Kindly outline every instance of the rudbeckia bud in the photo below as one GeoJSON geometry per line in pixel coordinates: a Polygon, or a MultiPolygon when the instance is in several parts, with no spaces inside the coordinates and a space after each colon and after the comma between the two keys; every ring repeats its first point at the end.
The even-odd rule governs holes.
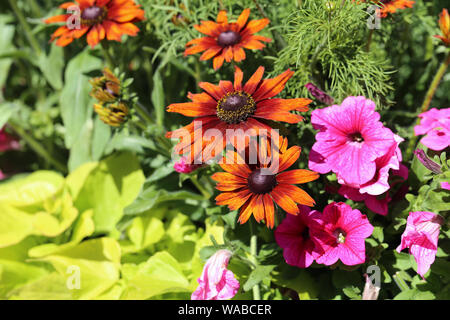
{"type": "Polygon", "coordinates": [[[325,4],[327,11],[332,12],[335,10],[336,6],[335,2],[333,1],[327,1],[325,4]]]}
{"type": "Polygon", "coordinates": [[[94,107],[95,112],[99,115],[101,121],[105,122],[104,123],[114,127],[118,127],[124,123],[127,119],[129,113],[129,109],[127,105],[123,102],[119,102],[114,104],[109,104],[107,107],[102,104],[95,104],[94,107]]]}
{"type": "Polygon", "coordinates": [[[104,68],[102,77],[97,77],[90,80],[90,82],[93,87],[91,92],[91,96],[95,98],[101,103],[110,102],[114,102],[119,98],[120,94],[121,87],[120,85],[120,81],[108,68],[104,68]]]}
{"type": "Polygon", "coordinates": [[[443,9],[440,15],[439,23],[440,29],[443,35],[444,36],[436,35],[434,37],[441,39],[443,43],[447,46],[449,46],[450,44],[450,16],[447,9],[443,9]]]}

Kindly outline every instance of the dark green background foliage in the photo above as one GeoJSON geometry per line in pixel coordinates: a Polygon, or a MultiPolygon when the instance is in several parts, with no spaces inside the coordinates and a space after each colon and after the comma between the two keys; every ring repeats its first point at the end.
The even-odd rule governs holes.
{"type": "MultiPolygon", "coordinates": [[[[367,5],[336,1],[331,11],[322,0],[221,0],[139,0],[146,14],[146,20],[137,24],[141,31],[137,37],[123,37],[123,43],[109,42],[107,47],[123,80],[127,79],[127,91],[146,108],[152,122],[142,129],[140,118],[133,112],[129,121],[122,129],[112,129],[101,122],[93,111],[88,78],[100,75],[105,64],[101,47],[89,48],[83,38],[62,49],[48,42],[56,26],[44,24],[41,20],[63,12],[56,7],[63,1],[13,0],[0,2],[0,128],[8,122],[7,131],[21,138],[22,149],[0,155],[0,168],[7,173],[19,173],[1,186],[4,193],[17,197],[17,185],[27,185],[26,174],[38,170],[60,171],[56,176],[39,173],[35,176],[38,184],[54,186],[47,199],[31,197],[26,204],[13,205],[0,197],[0,203],[10,215],[16,209],[31,215],[43,211],[57,215],[59,224],[53,229],[14,230],[11,237],[0,227],[0,298],[97,298],[124,299],[189,298],[205,260],[219,247],[226,247],[235,253],[230,266],[242,285],[236,298],[251,299],[252,286],[259,284],[264,299],[360,299],[367,265],[377,264],[382,270],[380,299],[450,299],[448,254],[450,250],[448,225],[442,228],[437,257],[425,282],[415,273],[416,265],[412,256],[395,252],[409,212],[425,210],[448,215],[449,193],[439,188],[439,182],[450,180],[445,153],[434,158],[447,172],[434,177],[415,159],[405,163],[411,168],[407,197],[391,203],[388,216],[375,215],[361,203],[346,202],[368,216],[376,230],[366,243],[368,263],[350,268],[339,263],[329,268],[314,264],[305,270],[285,265],[281,250],[274,242],[273,231],[262,225],[253,225],[260,239],[257,266],[249,260],[249,224],[237,224],[237,213],[215,205],[216,192],[209,176],[221,168],[215,166],[204,167],[189,175],[175,173],[170,158],[172,143],[164,138],[164,133],[189,123],[191,119],[164,111],[170,103],[187,102],[187,92],[199,92],[198,81],[233,80],[234,65],[225,63],[217,72],[212,69],[212,60],[199,61],[200,54],[183,57],[186,42],[202,35],[192,27],[202,20],[215,20],[222,3],[234,21],[245,8],[252,8],[250,19],[270,18],[271,22],[260,34],[275,39],[262,51],[246,51],[247,59],[238,64],[247,80],[260,65],[266,68],[266,77],[275,76],[289,68],[296,72],[280,95],[285,98],[311,97],[303,85],[311,81],[332,96],[338,105],[348,95],[363,95],[376,101],[383,123],[406,140],[400,146],[404,155],[426,91],[447,50],[433,35],[439,34],[438,15],[449,1],[417,1],[412,9],[403,10],[382,20],[380,28],[372,33],[367,27],[367,5]],[[76,294],[67,291],[64,285],[65,266],[79,262],[88,270],[88,287],[76,294]],[[89,272],[98,267],[97,261],[104,261],[110,272],[103,275],[89,272]],[[11,9],[10,3],[16,3],[28,26],[28,31],[11,9]],[[48,199],[65,204],[65,209],[49,209],[48,199]],[[36,144],[46,151],[47,156],[36,151],[36,144]]],[[[297,167],[306,168],[315,133],[310,123],[310,110],[299,125],[271,123],[303,150],[297,167]]],[[[325,187],[338,186],[334,175],[325,176],[304,186],[317,202],[316,209],[321,210],[331,201],[346,201],[343,197],[325,191],[325,187]]],[[[446,73],[432,101],[431,107],[449,108],[450,76],[446,73]]],[[[286,214],[278,211],[275,221],[280,222],[286,214]]],[[[325,106],[314,100],[311,110],[325,106]]],[[[28,226],[34,216],[27,216],[22,223],[28,226]]]]}

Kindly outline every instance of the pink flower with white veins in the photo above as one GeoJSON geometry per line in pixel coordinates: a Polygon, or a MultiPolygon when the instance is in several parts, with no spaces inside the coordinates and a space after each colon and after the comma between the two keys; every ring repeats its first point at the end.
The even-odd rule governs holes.
{"type": "Polygon", "coordinates": [[[401,237],[401,244],[396,248],[397,252],[401,252],[404,248],[409,248],[409,252],[413,255],[417,263],[417,272],[423,279],[425,274],[434,262],[437,250],[438,239],[441,225],[444,223],[444,219],[440,216],[434,213],[425,211],[418,211],[416,212],[410,212],[407,221],[406,227],[401,237]]]}
{"type": "Polygon", "coordinates": [[[204,267],[201,275],[198,279],[199,285],[196,290],[192,293],[191,298],[193,300],[225,300],[233,298],[236,294],[240,286],[233,273],[227,267],[232,254],[230,250],[219,250],[209,258],[204,267]]]}
{"type": "Polygon", "coordinates": [[[366,259],[365,246],[365,239],[371,235],[373,231],[373,227],[368,220],[366,216],[356,209],[354,210],[348,205],[342,202],[338,203],[334,202],[326,206],[317,225],[312,225],[311,232],[316,235],[313,239],[318,247],[324,253],[315,259],[318,264],[332,265],[340,259],[344,265],[355,265],[364,263],[366,259]]]}
{"type": "Polygon", "coordinates": [[[357,97],[348,97],[339,105],[335,105],[322,109],[317,109],[312,112],[311,121],[315,129],[320,130],[316,135],[316,141],[310,153],[309,168],[322,174],[332,171],[347,185],[357,188],[373,179],[377,170],[376,159],[386,155],[395,143],[394,134],[380,122],[380,115],[375,110],[375,103],[362,96],[357,97]]]}

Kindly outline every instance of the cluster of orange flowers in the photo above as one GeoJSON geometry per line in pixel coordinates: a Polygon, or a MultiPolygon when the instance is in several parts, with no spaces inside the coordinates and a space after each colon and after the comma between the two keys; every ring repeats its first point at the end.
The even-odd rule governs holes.
{"type": "MultiPolygon", "coordinates": [[[[170,104],[166,111],[179,113],[195,119],[192,123],[180,129],[166,133],[168,138],[181,137],[174,150],[179,154],[184,154],[191,163],[198,159],[205,162],[222,153],[227,144],[231,143],[235,151],[228,151],[221,161],[221,167],[225,172],[216,173],[211,178],[218,182],[217,189],[222,192],[216,199],[217,205],[227,205],[231,211],[240,209],[239,223],[246,223],[252,214],[258,222],[264,221],[268,227],[273,228],[275,207],[274,203],[288,213],[295,215],[299,212],[298,204],[313,206],[315,202],[307,193],[295,185],[309,182],[315,180],[319,177],[318,173],[303,169],[287,170],[298,160],[301,150],[299,146],[288,147],[288,141],[271,128],[268,121],[279,121],[289,123],[298,123],[304,118],[291,111],[306,112],[311,101],[305,98],[287,99],[275,98],[282,90],[295,72],[288,70],[271,79],[263,79],[264,67],[260,66],[248,80],[244,83],[244,75],[240,68],[235,66],[234,83],[230,81],[220,81],[218,85],[205,82],[198,83],[203,93],[187,94],[191,102],[170,104]],[[216,138],[211,143],[203,134],[209,129],[214,129],[221,134],[222,139],[216,138]],[[250,150],[256,151],[258,157],[256,163],[248,163],[250,150]],[[243,132],[247,135],[243,143],[238,143],[239,137],[243,132]],[[258,144],[253,142],[252,137],[263,137],[258,144]],[[279,163],[272,167],[275,158],[279,163]],[[209,158],[204,154],[212,154],[209,158]]],[[[247,58],[244,49],[253,49],[262,50],[271,39],[255,34],[267,26],[270,21],[266,18],[258,20],[249,20],[250,9],[245,9],[235,22],[229,22],[226,11],[219,11],[216,21],[204,21],[193,27],[206,36],[187,42],[184,56],[203,52],[199,60],[213,60],[213,67],[216,71],[226,62],[239,62],[247,58]]],[[[123,34],[134,36],[140,31],[133,23],[144,20],[144,11],[131,0],[76,0],[77,4],[70,1],[59,6],[65,10],[76,5],[80,11],[80,23],[78,28],[70,28],[67,24],[59,27],[52,35],[52,41],[57,39],[56,45],[65,46],[86,34],[88,44],[93,47],[104,39],[120,41],[123,34]]],[[[397,10],[412,6],[415,1],[405,0],[378,1],[381,5],[380,14],[384,16],[397,10]]],[[[447,46],[450,42],[449,33],[449,13],[444,9],[439,23],[444,36],[438,36],[447,46]]],[[[46,23],[67,22],[72,16],[68,14],[63,14],[47,19],[46,23]]],[[[115,88],[101,87],[102,96],[114,93],[115,88]]]]}

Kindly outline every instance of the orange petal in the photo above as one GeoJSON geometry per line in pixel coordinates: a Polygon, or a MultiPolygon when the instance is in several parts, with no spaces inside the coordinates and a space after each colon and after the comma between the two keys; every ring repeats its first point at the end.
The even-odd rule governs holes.
{"type": "Polygon", "coordinates": [[[242,207],[240,211],[240,215],[238,221],[242,224],[248,221],[252,213],[253,212],[257,197],[254,194],[250,199],[250,200],[246,202],[244,206],[242,207]]]}
{"type": "Polygon", "coordinates": [[[261,30],[265,27],[270,23],[270,20],[266,18],[265,19],[255,20],[253,20],[249,21],[246,27],[243,31],[243,33],[244,35],[248,34],[252,34],[256,33],[261,30]]]}
{"type": "Polygon", "coordinates": [[[306,183],[312,181],[313,181],[319,178],[319,173],[312,171],[304,169],[295,169],[297,170],[292,170],[283,172],[279,174],[278,174],[276,178],[278,183],[295,184],[299,184],[306,183]]]}
{"type": "Polygon", "coordinates": [[[246,24],[248,20],[248,18],[250,14],[250,9],[246,8],[248,9],[244,9],[238,18],[237,22],[236,23],[238,27],[238,31],[241,31],[244,27],[246,24]]]}
{"type": "Polygon", "coordinates": [[[268,79],[263,81],[257,91],[253,94],[253,98],[257,101],[262,100],[273,97],[280,93],[284,88],[287,81],[293,76],[294,72],[289,70],[287,70],[273,79],[268,79]]]}
{"type": "Polygon", "coordinates": [[[285,171],[287,169],[295,163],[299,157],[301,152],[301,148],[298,146],[293,146],[280,155],[280,161],[278,171],[279,172],[285,171]]]}
{"type": "Polygon", "coordinates": [[[230,183],[243,184],[247,184],[247,180],[243,177],[234,173],[234,170],[233,173],[225,172],[220,172],[214,173],[211,177],[213,180],[222,183],[230,183]]]}
{"type": "Polygon", "coordinates": [[[241,69],[239,67],[235,66],[234,84],[234,87],[236,91],[241,91],[242,89],[243,73],[241,69]]]}
{"type": "Polygon", "coordinates": [[[72,15],[68,14],[64,14],[60,15],[54,16],[45,20],[44,19],[44,23],[48,24],[53,23],[64,22],[72,15]]]}
{"type": "Polygon", "coordinates": [[[288,184],[279,184],[276,188],[278,193],[284,194],[291,198],[297,203],[311,207],[315,205],[315,202],[313,198],[307,193],[303,190],[296,186],[288,184]]]}
{"type": "Polygon", "coordinates": [[[214,70],[217,70],[218,69],[223,65],[224,59],[223,55],[219,55],[215,57],[213,61],[213,66],[214,70]]]}
{"type": "Polygon", "coordinates": [[[272,228],[274,227],[274,206],[273,201],[269,194],[264,194],[263,197],[265,213],[265,218],[267,227],[272,228]]]}
{"type": "Polygon", "coordinates": [[[216,108],[210,104],[206,104],[191,102],[193,103],[190,102],[186,103],[180,103],[172,104],[167,107],[167,111],[170,112],[174,112],[182,114],[189,117],[196,117],[203,116],[212,115],[216,114],[216,108]]]}
{"type": "Polygon", "coordinates": [[[245,51],[241,48],[243,47],[235,46],[233,48],[234,61],[239,62],[243,60],[245,60],[246,56],[245,51]]]}
{"type": "MultiPolygon", "coordinates": [[[[201,61],[207,60],[212,58],[222,51],[222,47],[216,46],[215,47],[211,47],[204,52],[200,58],[201,61]]],[[[187,51],[188,53],[188,48],[187,50],[186,48],[185,55],[187,51]]]]}
{"type": "Polygon", "coordinates": [[[223,24],[227,24],[228,22],[227,16],[227,12],[225,10],[221,10],[221,12],[220,10],[217,16],[217,20],[216,18],[217,23],[223,24]]]}
{"type": "Polygon", "coordinates": [[[244,87],[244,91],[249,94],[252,95],[255,91],[261,80],[265,70],[263,66],[260,66],[252,76],[247,82],[244,87]]]}
{"type": "Polygon", "coordinates": [[[201,82],[197,85],[218,101],[219,100],[227,93],[223,91],[221,87],[207,82],[201,82]]]}
{"type": "Polygon", "coordinates": [[[279,186],[276,186],[272,191],[271,193],[270,193],[273,199],[277,204],[279,206],[285,211],[288,213],[296,215],[300,212],[299,211],[297,204],[286,194],[282,191],[280,190],[279,186]]]}
{"type": "Polygon", "coordinates": [[[261,195],[257,195],[256,198],[254,209],[254,216],[257,222],[259,222],[265,218],[265,212],[264,208],[263,195],[259,194],[261,195]]]}

